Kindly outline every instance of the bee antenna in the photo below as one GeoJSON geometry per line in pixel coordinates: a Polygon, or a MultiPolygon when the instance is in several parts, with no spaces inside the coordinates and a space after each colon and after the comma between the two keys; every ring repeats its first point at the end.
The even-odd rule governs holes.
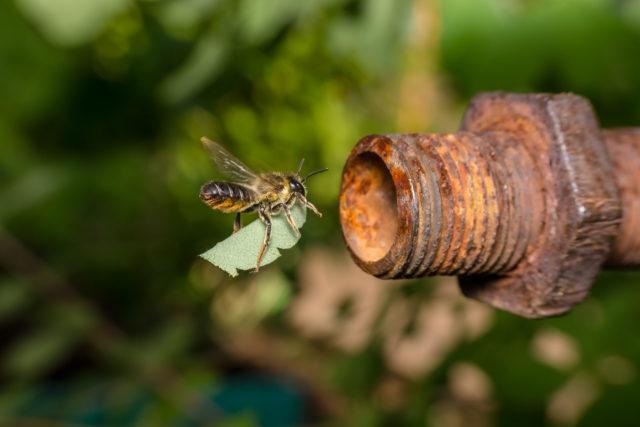
{"type": "Polygon", "coordinates": [[[310,173],[306,176],[304,177],[302,181],[303,183],[309,178],[312,176],[328,171],[328,168],[324,168],[310,173]]]}
{"type": "Polygon", "coordinates": [[[306,159],[302,158],[299,163],[297,170],[297,175],[300,175],[301,170],[303,166],[305,160],[306,159]]]}

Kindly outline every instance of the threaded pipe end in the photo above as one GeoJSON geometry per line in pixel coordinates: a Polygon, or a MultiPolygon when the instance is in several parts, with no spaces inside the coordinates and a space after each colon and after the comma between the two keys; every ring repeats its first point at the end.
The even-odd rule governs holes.
{"type": "Polygon", "coordinates": [[[416,277],[427,275],[491,274],[512,271],[522,259],[541,228],[543,204],[541,190],[533,187],[540,181],[531,167],[533,163],[524,149],[509,134],[493,133],[478,135],[464,133],[433,135],[394,135],[365,137],[355,147],[344,168],[340,202],[340,215],[343,233],[355,261],[367,272],[383,278],[416,277]]]}

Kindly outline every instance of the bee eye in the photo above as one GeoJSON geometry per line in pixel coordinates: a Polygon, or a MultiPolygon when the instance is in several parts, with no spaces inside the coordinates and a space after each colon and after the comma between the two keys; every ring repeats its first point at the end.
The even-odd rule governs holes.
{"type": "Polygon", "coordinates": [[[290,182],[290,187],[291,191],[299,193],[304,194],[305,191],[304,188],[301,183],[294,179],[291,179],[290,182]]]}

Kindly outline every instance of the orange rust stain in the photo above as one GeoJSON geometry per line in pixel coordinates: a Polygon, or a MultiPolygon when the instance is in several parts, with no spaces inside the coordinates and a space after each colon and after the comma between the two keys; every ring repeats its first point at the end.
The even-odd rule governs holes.
{"type": "Polygon", "coordinates": [[[389,250],[395,238],[397,227],[396,197],[392,179],[384,162],[377,156],[370,153],[358,156],[346,166],[343,178],[343,185],[340,200],[340,216],[344,234],[347,243],[355,255],[366,261],[374,261],[383,257],[389,250]]]}

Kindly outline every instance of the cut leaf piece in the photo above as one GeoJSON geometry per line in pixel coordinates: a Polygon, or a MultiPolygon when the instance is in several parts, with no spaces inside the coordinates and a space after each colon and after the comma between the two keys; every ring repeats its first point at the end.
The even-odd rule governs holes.
{"type": "MultiPolygon", "coordinates": [[[[254,270],[258,254],[264,238],[265,226],[261,220],[257,219],[226,239],[220,242],[206,252],[200,255],[203,258],[234,277],[238,276],[238,270],[254,270]]],[[[283,214],[279,214],[272,217],[272,231],[270,243],[262,259],[260,266],[268,265],[281,256],[279,249],[289,249],[297,243],[299,239],[294,233],[283,214]]],[[[306,218],[306,208],[300,205],[295,205],[292,209],[292,216],[299,229],[304,225],[306,218]]]]}

